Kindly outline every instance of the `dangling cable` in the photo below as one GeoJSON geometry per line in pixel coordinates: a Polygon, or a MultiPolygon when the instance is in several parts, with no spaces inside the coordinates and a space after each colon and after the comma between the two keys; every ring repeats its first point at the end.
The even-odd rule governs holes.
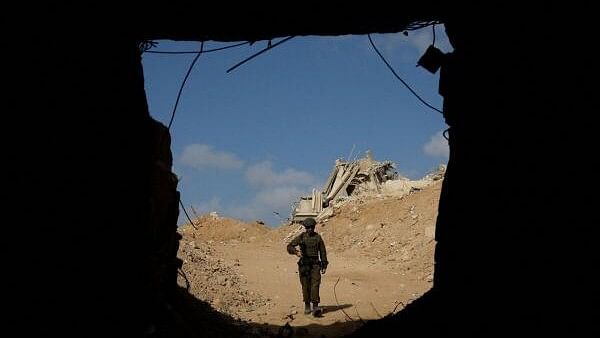
{"type": "Polygon", "coordinates": [[[370,34],[367,35],[372,47],[396,78],[404,84],[413,95],[426,106],[433,110],[434,110],[440,113],[444,113],[442,111],[437,108],[436,108],[425,101],[399,76],[392,67],[383,56],[377,48],[371,38],[370,34]]]}
{"type": "Polygon", "coordinates": [[[202,41],[200,50],[190,65],[186,74],[183,80],[178,93],[174,107],[172,112],[170,121],[168,125],[168,130],[171,127],[175,114],[180,98],[182,92],[186,82],[196,62],[200,56],[203,52],[204,41],[202,41]]]}

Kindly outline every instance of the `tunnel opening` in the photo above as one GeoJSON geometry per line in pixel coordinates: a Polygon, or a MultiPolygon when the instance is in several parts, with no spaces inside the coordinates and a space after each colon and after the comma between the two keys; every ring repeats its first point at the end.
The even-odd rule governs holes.
{"type": "MultiPolygon", "coordinates": [[[[225,317],[247,321],[241,325],[252,332],[262,332],[261,325],[274,335],[288,324],[292,330],[314,335],[339,336],[348,334],[365,322],[396,312],[430,288],[433,277],[433,239],[440,180],[426,198],[408,196],[435,180],[421,178],[444,162],[444,153],[427,154],[427,144],[446,127],[440,114],[431,111],[408,92],[387,103],[380,97],[403,92],[402,84],[396,81],[368,44],[367,35],[336,38],[298,37],[296,45],[289,41],[280,55],[265,55],[264,65],[249,63],[240,75],[225,73],[226,68],[249,51],[203,59],[201,53],[183,91],[175,120],[170,118],[172,102],[183,75],[199,49],[200,43],[159,41],[142,56],[150,114],[167,124],[172,121],[171,138],[186,140],[172,146],[174,162],[181,180],[178,186],[183,201],[209,197],[208,201],[187,203],[192,226],[182,210],[180,214],[180,258],[187,276],[179,276],[179,287],[189,285],[200,303],[207,302],[225,317]],[[348,178],[343,199],[351,197],[346,207],[335,200],[336,218],[319,220],[319,231],[328,245],[333,268],[323,278],[321,306],[325,309],[324,319],[316,320],[302,316],[301,290],[295,260],[284,252],[285,243],[299,233],[297,227],[269,216],[269,208],[261,214],[228,214],[237,209],[226,206],[227,198],[215,198],[212,194],[228,189],[239,195],[259,178],[268,188],[258,193],[275,192],[290,185],[325,181],[333,153],[345,151],[348,144],[354,144],[351,153],[336,160],[336,167],[344,161],[351,163],[362,155],[356,149],[372,148],[377,153],[399,154],[402,168],[422,161],[412,180],[393,172],[393,164],[382,163],[381,170],[369,171],[374,162],[371,151],[357,165],[365,168],[348,178]],[[247,159],[255,157],[253,147],[295,167],[279,171],[272,162],[254,164],[247,159]],[[348,98],[382,82],[390,89],[371,90],[356,99],[348,98]],[[360,198],[373,199],[378,195],[386,204],[376,203],[365,209],[360,198]],[[324,141],[333,149],[316,151],[324,141]],[[237,182],[231,177],[240,174],[248,181],[237,182]],[[343,83],[350,78],[362,79],[358,84],[343,83]],[[279,83],[266,72],[288,80],[279,83]],[[353,207],[360,215],[359,220],[350,215],[353,207]],[[351,64],[361,67],[355,72],[347,71],[351,64]],[[245,150],[235,144],[258,145],[245,150]],[[382,216],[386,209],[394,210],[394,215],[382,216]],[[264,232],[262,219],[272,226],[264,232]],[[389,142],[398,137],[407,144],[389,142]],[[349,251],[365,252],[361,255],[347,255],[349,251]],[[254,111],[247,121],[244,116],[246,111],[254,111]],[[410,233],[410,224],[421,229],[410,233]],[[333,67],[341,59],[352,60],[333,67]],[[340,297],[342,305],[334,294],[334,285],[340,297]],[[307,80],[295,81],[299,73],[307,80]],[[380,126],[383,121],[395,130],[380,126]],[[303,57],[308,61],[298,62],[294,58],[303,57]],[[166,54],[178,51],[189,55],[166,54]],[[416,147],[409,152],[398,149],[416,147]],[[317,50],[314,56],[305,50],[317,50]],[[271,261],[256,258],[269,256],[271,261]],[[257,275],[258,270],[269,275],[257,275]]],[[[434,37],[432,24],[409,32],[410,39],[403,34],[373,36],[374,41],[387,44],[386,56],[408,74],[404,76],[429,101],[437,95],[435,77],[419,68],[421,76],[414,79],[416,61],[434,37]]],[[[223,44],[205,42],[203,48],[210,51],[245,44],[238,42],[223,44]]],[[[274,195],[284,210],[298,197],[274,195]]],[[[437,24],[437,45],[447,44],[442,24],[437,24]]],[[[444,140],[440,138],[434,147],[444,147],[444,140]]],[[[434,103],[441,107],[440,97],[434,103]]]]}
{"type": "MultiPolygon", "coordinates": [[[[591,40],[591,9],[553,6],[524,8],[507,6],[500,8],[480,8],[479,14],[452,15],[452,8],[411,8],[406,11],[422,18],[441,18],[455,47],[455,58],[441,69],[445,119],[450,127],[450,158],[442,189],[437,221],[434,288],[396,316],[366,325],[354,335],[367,336],[391,330],[445,336],[452,333],[488,335],[510,333],[585,335],[596,331],[597,277],[587,272],[597,264],[594,200],[582,197],[593,185],[556,185],[556,172],[568,177],[580,177],[582,169],[590,166],[576,149],[593,152],[595,134],[590,114],[594,97],[587,70],[575,70],[568,65],[593,65],[592,53],[575,53],[567,46],[584,46],[591,40]],[[471,195],[483,177],[496,178],[477,196],[471,195]],[[515,182],[523,182],[523,172],[536,176],[516,195],[515,182]],[[578,213],[564,205],[564,196],[575,197],[578,213]],[[565,22],[578,22],[578,27],[559,25],[565,22]],[[568,291],[570,295],[556,298],[552,295],[568,291]]],[[[7,69],[5,80],[9,107],[5,137],[9,159],[6,209],[11,217],[6,238],[27,239],[27,251],[17,239],[6,244],[5,251],[22,253],[21,259],[8,259],[3,269],[16,278],[6,280],[9,327],[23,333],[91,333],[112,335],[116,332],[144,332],[156,296],[148,282],[155,273],[153,258],[155,234],[148,228],[152,183],[154,128],[148,117],[138,45],[139,40],[169,38],[179,39],[239,41],[318,33],[328,35],[400,31],[413,17],[398,18],[397,13],[339,18],[342,22],[330,23],[330,17],[316,16],[309,26],[305,21],[224,21],[216,26],[190,27],[192,10],[178,16],[189,19],[157,26],[131,18],[122,21],[139,25],[135,32],[85,17],[74,17],[59,11],[41,13],[27,10],[8,19],[15,29],[5,42],[18,52],[5,54],[7,69]],[[23,224],[24,215],[32,215],[31,196],[41,201],[34,211],[45,218],[29,220],[26,235],[13,224],[23,224]],[[110,40],[109,48],[99,48],[98,43],[110,40]],[[239,26],[255,28],[239,33],[239,26]]]]}

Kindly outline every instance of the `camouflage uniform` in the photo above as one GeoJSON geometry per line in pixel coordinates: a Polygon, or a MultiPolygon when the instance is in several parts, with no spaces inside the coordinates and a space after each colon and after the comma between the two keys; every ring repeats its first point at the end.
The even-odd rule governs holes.
{"type": "Polygon", "coordinates": [[[292,240],[287,246],[287,250],[290,254],[294,254],[296,245],[301,247],[302,256],[298,262],[300,280],[302,287],[303,299],[305,303],[320,303],[319,289],[321,280],[321,269],[326,269],[328,264],[325,245],[320,235],[314,231],[311,234],[303,233],[292,240]]]}

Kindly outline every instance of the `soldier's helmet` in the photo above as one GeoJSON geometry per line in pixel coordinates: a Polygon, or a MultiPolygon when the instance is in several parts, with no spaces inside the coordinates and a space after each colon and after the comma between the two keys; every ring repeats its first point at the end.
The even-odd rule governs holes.
{"type": "Polygon", "coordinates": [[[316,224],[316,223],[315,219],[311,218],[306,218],[306,219],[302,221],[302,225],[303,224],[305,228],[314,228],[316,224]]]}

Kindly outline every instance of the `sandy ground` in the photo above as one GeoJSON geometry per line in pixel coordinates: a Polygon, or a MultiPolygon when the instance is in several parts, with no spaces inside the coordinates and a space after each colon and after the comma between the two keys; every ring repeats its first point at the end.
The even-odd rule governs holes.
{"type": "Polygon", "coordinates": [[[434,228],[441,185],[440,180],[420,190],[401,196],[370,196],[351,200],[336,209],[335,215],[326,222],[318,225],[316,230],[321,234],[328,248],[329,268],[322,277],[321,292],[321,304],[326,312],[319,318],[303,314],[303,303],[297,269],[297,257],[287,254],[284,240],[298,225],[284,225],[273,230],[260,224],[249,224],[230,219],[205,216],[198,220],[198,230],[188,226],[181,229],[184,237],[180,252],[193,294],[198,298],[209,303],[217,310],[250,323],[265,325],[276,331],[288,323],[295,331],[296,336],[319,337],[337,337],[352,332],[365,321],[380,318],[395,311],[400,311],[406,304],[419,297],[431,287],[433,276],[434,228]]]}

